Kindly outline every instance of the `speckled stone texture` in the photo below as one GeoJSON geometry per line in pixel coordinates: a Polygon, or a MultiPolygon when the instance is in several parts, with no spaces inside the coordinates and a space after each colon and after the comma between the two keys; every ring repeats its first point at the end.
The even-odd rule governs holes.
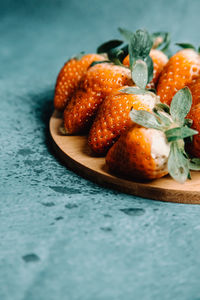
{"type": "Polygon", "coordinates": [[[173,40],[177,42],[189,42],[199,45],[199,22],[200,0],[145,1],[69,0],[18,1],[4,0],[0,3],[0,92],[1,98],[0,123],[0,300],[140,300],[200,300],[200,206],[163,203],[135,197],[100,187],[80,177],[61,164],[52,151],[48,131],[48,122],[53,109],[52,104],[53,91],[57,73],[65,61],[72,55],[84,50],[88,52],[95,51],[97,44],[114,37],[119,38],[117,26],[132,28],[147,27],[150,31],[167,30],[171,31],[173,40]]]}

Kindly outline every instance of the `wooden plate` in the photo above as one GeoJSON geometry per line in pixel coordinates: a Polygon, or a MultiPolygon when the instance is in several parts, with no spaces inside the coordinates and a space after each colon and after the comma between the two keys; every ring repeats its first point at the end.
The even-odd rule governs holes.
{"type": "Polygon", "coordinates": [[[95,157],[91,152],[87,144],[87,136],[64,136],[59,133],[59,128],[62,123],[62,118],[60,113],[55,110],[50,120],[50,131],[53,141],[54,148],[61,159],[69,168],[83,176],[97,183],[120,191],[142,197],[157,200],[172,202],[195,204],[200,204],[200,172],[192,172],[192,179],[183,184],[180,184],[176,182],[168,176],[163,177],[163,178],[146,183],[141,182],[137,182],[117,177],[109,173],[106,167],[104,157],[95,157]]]}

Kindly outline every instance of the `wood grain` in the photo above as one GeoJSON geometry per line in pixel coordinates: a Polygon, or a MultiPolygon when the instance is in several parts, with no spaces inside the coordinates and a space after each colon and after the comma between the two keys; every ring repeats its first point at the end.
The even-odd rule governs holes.
{"type": "Polygon", "coordinates": [[[183,184],[180,184],[176,182],[168,176],[166,176],[160,179],[149,182],[136,182],[122,178],[117,177],[113,175],[107,170],[104,157],[95,157],[91,152],[87,144],[87,136],[64,136],[59,133],[59,128],[62,123],[62,118],[60,113],[55,110],[50,120],[50,131],[54,148],[57,154],[68,167],[82,176],[91,180],[101,185],[115,189],[125,193],[127,193],[146,198],[163,201],[193,204],[200,204],[200,172],[192,172],[192,179],[183,184]]]}

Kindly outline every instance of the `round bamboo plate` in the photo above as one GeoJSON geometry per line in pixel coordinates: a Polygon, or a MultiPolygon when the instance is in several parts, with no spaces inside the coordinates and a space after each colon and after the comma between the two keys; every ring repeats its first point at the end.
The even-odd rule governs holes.
{"type": "Polygon", "coordinates": [[[192,172],[192,180],[187,180],[185,184],[180,184],[174,181],[170,176],[166,176],[160,179],[148,182],[137,182],[117,177],[110,173],[106,167],[104,157],[95,157],[91,152],[87,144],[87,136],[64,136],[59,133],[59,128],[62,123],[62,117],[60,113],[55,110],[50,120],[50,131],[53,142],[53,145],[58,155],[67,166],[68,167],[82,176],[101,185],[115,189],[125,193],[131,194],[142,197],[157,200],[171,202],[194,204],[200,204],[200,172],[192,172]]]}

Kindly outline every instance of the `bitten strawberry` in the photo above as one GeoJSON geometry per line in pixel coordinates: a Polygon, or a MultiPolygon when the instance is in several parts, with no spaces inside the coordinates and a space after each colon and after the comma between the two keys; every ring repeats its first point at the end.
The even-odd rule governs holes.
{"type": "Polygon", "coordinates": [[[155,129],[146,128],[137,126],[133,126],[132,128],[119,138],[119,139],[112,147],[108,152],[106,158],[106,162],[108,166],[111,171],[118,175],[124,175],[130,178],[135,178],[139,180],[160,178],[168,173],[167,163],[170,150],[170,146],[162,132],[155,129]]]}
{"type": "Polygon", "coordinates": [[[196,157],[200,158],[200,103],[194,105],[191,109],[187,117],[193,121],[191,128],[198,131],[198,134],[194,135],[194,136],[191,142],[188,142],[187,147],[188,152],[192,155],[196,157]]]}
{"type": "Polygon", "coordinates": [[[88,69],[92,62],[106,60],[104,59],[106,58],[101,55],[93,54],[89,54],[85,55],[80,58],[73,58],[68,61],[62,68],[59,73],[56,84],[55,88],[54,101],[54,105],[55,109],[62,111],[63,111],[66,105],[74,91],[77,89],[81,80],[86,73],[88,69]]]}
{"type": "MultiPolygon", "coordinates": [[[[156,49],[152,49],[150,52],[149,56],[152,58],[154,70],[153,71],[153,78],[149,84],[148,82],[147,88],[153,89],[154,88],[155,88],[157,82],[160,74],[164,67],[167,63],[168,61],[168,57],[161,51],[156,49]]],[[[126,56],[124,60],[123,59],[123,63],[125,66],[129,66],[129,56],[130,55],[126,56]]]]}
{"type": "Polygon", "coordinates": [[[155,104],[159,102],[159,98],[153,93],[149,92],[143,92],[137,88],[133,88],[123,87],[122,91],[119,90],[107,96],[98,111],[89,133],[88,142],[91,148],[95,153],[104,155],[107,151],[125,130],[132,126],[132,122],[130,118],[130,114],[131,108],[138,110],[143,110],[150,111],[154,108],[155,104]],[[126,93],[127,90],[133,94],[126,93]]]}
{"type": "Polygon", "coordinates": [[[200,103],[200,76],[197,77],[192,81],[193,82],[187,85],[191,92],[192,96],[192,106],[194,106],[199,103],[200,103]]]}
{"type": "Polygon", "coordinates": [[[80,87],[73,95],[71,99],[65,109],[64,114],[64,127],[67,134],[74,134],[82,132],[88,129],[91,124],[99,106],[107,95],[109,95],[112,91],[117,89],[125,85],[133,85],[130,70],[126,68],[121,66],[117,66],[110,63],[103,63],[101,64],[97,64],[91,67],[88,71],[83,81],[81,82],[80,87]]]}
{"type": "Polygon", "coordinates": [[[200,164],[190,160],[187,155],[184,148],[185,144],[184,139],[187,137],[191,137],[199,132],[188,127],[188,120],[185,119],[190,109],[192,102],[192,97],[188,88],[184,88],[177,93],[173,98],[170,108],[163,104],[158,104],[154,110],[154,114],[145,111],[131,110],[131,119],[138,125],[134,125],[128,132],[121,136],[108,152],[106,158],[106,162],[109,168],[112,172],[141,180],[155,179],[163,176],[168,173],[176,180],[181,183],[185,182],[186,178],[190,178],[190,169],[198,169],[200,164]]]}
{"type": "Polygon", "coordinates": [[[178,52],[170,58],[168,62],[161,73],[157,86],[157,93],[160,97],[161,102],[169,105],[172,99],[176,92],[191,83],[196,77],[200,75],[200,55],[193,49],[185,49],[178,52]]]}
{"type": "Polygon", "coordinates": [[[197,77],[192,83],[188,85],[189,90],[190,89],[192,96],[192,107],[187,117],[192,120],[192,123],[191,128],[198,131],[199,133],[193,137],[192,141],[188,142],[187,146],[187,150],[191,155],[195,157],[200,158],[200,77],[197,77]]]}

